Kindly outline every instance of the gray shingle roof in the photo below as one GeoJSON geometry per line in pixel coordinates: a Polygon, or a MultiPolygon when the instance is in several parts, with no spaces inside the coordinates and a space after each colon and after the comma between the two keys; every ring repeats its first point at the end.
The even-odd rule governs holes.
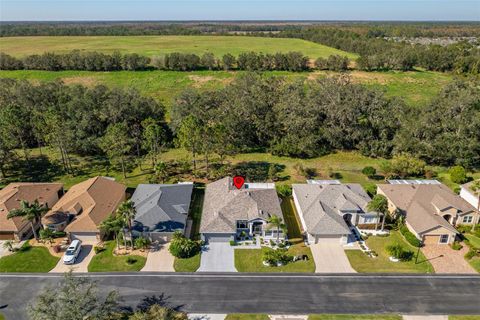
{"type": "Polygon", "coordinates": [[[143,231],[154,232],[172,232],[176,230],[184,228],[188,214],[193,186],[193,184],[139,184],[132,197],[134,203],[137,211],[133,226],[134,230],[141,232],[143,231]]]}
{"type": "Polygon", "coordinates": [[[371,199],[359,184],[328,184],[324,185],[312,184],[294,184],[293,189],[297,198],[298,203],[302,211],[306,227],[308,233],[319,235],[338,235],[351,233],[343,218],[344,212],[353,212],[362,213],[366,212],[366,206],[371,199]]]}
{"type": "Polygon", "coordinates": [[[236,230],[236,220],[252,220],[258,218],[266,220],[273,215],[283,218],[278,196],[275,189],[243,189],[237,190],[232,184],[232,179],[227,177],[212,183],[208,184],[206,188],[200,230],[201,233],[234,233],[236,230]]]}

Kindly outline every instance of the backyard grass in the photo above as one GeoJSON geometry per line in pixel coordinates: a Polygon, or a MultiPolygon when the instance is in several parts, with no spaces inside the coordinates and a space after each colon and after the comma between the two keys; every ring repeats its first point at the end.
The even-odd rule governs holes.
{"type": "Polygon", "coordinates": [[[174,268],[176,272],[194,272],[200,267],[201,253],[198,254],[190,258],[185,259],[175,258],[174,264],[174,268]]]}
{"type": "Polygon", "coordinates": [[[282,198],[281,207],[282,211],[285,222],[287,226],[288,236],[289,240],[297,239],[302,237],[300,226],[300,222],[295,209],[294,202],[292,197],[282,198]]]}
{"type": "Polygon", "coordinates": [[[204,187],[196,187],[193,191],[191,205],[189,214],[189,218],[193,220],[192,227],[190,237],[193,239],[199,239],[199,235],[200,224],[202,212],[204,196],[205,191],[204,187]]]}
{"type": "Polygon", "coordinates": [[[30,246],[30,245],[27,241],[18,252],[4,257],[0,259],[0,272],[39,272],[46,273],[53,269],[57,264],[60,258],[52,256],[49,252],[47,248],[30,246]]]}
{"type": "Polygon", "coordinates": [[[225,320],[268,320],[270,319],[268,315],[266,314],[228,314],[225,318],[225,320]]]}
{"type": "Polygon", "coordinates": [[[355,59],[356,55],[330,47],[300,39],[239,36],[180,36],[175,36],[45,36],[5,37],[0,39],[0,46],[3,52],[15,56],[22,56],[47,52],[65,53],[76,49],[84,51],[94,51],[106,53],[111,53],[116,50],[122,53],[136,53],[148,56],[161,56],[173,52],[194,53],[200,55],[207,52],[211,52],[217,56],[221,56],[227,53],[238,55],[243,52],[254,51],[268,53],[299,51],[313,59],[320,57],[327,57],[333,54],[341,54],[355,59]]]}
{"type": "Polygon", "coordinates": [[[379,315],[373,314],[361,314],[363,315],[355,314],[312,314],[308,316],[308,320],[370,320],[368,319],[377,320],[401,320],[402,316],[398,315],[388,314],[383,314],[379,315]]]}
{"type": "MultiPolygon", "coordinates": [[[[31,80],[36,82],[43,81],[63,80],[66,84],[82,84],[88,86],[92,86],[96,84],[102,84],[112,87],[133,88],[139,90],[142,94],[150,96],[166,105],[168,110],[171,106],[175,97],[188,87],[199,88],[203,90],[221,88],[230,82],[236,77],[246,72],[243,71],[199,71],[187,72],[165,71],[127,71],[105,72],[73,71],[54,71],[22,70],[14,71],[0,70],[0,78],[11,78],[31,80]]],[[[445,73],[416,71],[412,72],[374,72],[352,71],[350,74],[352,81],[385,91],[386,95],[390,97],[401,97],[411,105],[423,105],[430,101],[445,85],[454,80],[455,76],[445,73]]],[[[312,80],[339,74],[334,72],[304,72],[300,73],[273,71],[264,74],[283,76],[293,81],[300,78],[306,78],[312,80]]]]}
{"type": "Polygon", "coordinates": [[[375,258],[371,258],[359,250],[345,250],[347,256],[351,265],[357,272],[368,273],[376,273],[374,272],[387,273],[391,272],[398,273],[433,273],[434,271],[431,265],[420,251],[417,265],[415,262],[415,256],[411,261],[403,262],[392,262],[388,259],[390,255],[387,251],[387,246],[394,244],[400,244],[405,248],[417,254],[417,249],[404,240],[401,234],[397,231],[391,231],[390,236],[386,237],[372,236],[368,238],[366,242],[368,247],[379,255],[375,258]]]}
{"type": "Polygon", "coordinates": [[[292,262],[284,266],[276,267],[271,267],[263,265],[263,252],[269,249],[264,247],[260,249],[235,249],[234,252],[236,269],[240,272],[311,272],[315,272],[315,264],[310,249],[303,244],[305,243],[301,243],[290,246],[288,252],[293,255],[306,255],[310,258],[306,261],[300,261],[292,262]]]}
{"type": "Polygon", "coordinates": [[[105,243],[106,250],[94,255],[88,267],[88,272],[103,272],[126,271],[138,271],[142,269],[146,262],[146,258],[141,256],[134,255],[116,256],[113,255],[113,251],[116,245],[115,241],[109,241],[105,243]],[[128,262],[129,257],[135,260],[132,263],[128,262]]]}

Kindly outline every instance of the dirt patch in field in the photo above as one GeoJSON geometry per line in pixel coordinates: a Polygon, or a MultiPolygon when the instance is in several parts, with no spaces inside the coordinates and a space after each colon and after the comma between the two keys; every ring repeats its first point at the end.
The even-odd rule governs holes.
{"type": "Polygon", "coordinates": [[[73,84],[80,84],[86,86],[93,86],[97,84],[98,82],[96,78],[92,77],[67,77],[61,79],[64,83],[68,85],[73,84]]]}
{"type": "Polygon", "coordinates": [[[389,75],[385,74],[362,72],[355,71],[350,73],[349,74],[353,82],[362,83],[369,82],[373,82],[384,85],[389,83],[393,80],[392,79],[389,75]]]}
{"type": "Polygon", "coordinates": [[[233,81],[233,78],[229,78],[219,79],[212,76],[189,75],[188,78],[195,83],[192,85],[196,88],[200,88],[204,86],[206,84],[213,81],[216,82],[223,83],[221,84],[226,85],[233,81]]]}

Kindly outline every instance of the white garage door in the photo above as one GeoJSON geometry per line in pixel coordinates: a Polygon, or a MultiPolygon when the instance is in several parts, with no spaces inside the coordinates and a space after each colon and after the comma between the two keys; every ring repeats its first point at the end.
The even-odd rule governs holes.
{"type": "Polygon", "coordinates": [[[234,239],[232,234],[206,234],[204,235],[206,243],[215,242],[228,242],[234,239]]]}
{"type": "Polygon", "coordinates": [[[331,235],[327,236],[323,235],[321,236],[317,236],[316,238],[316,242],[314,243],[334,243],[339,244],[342,242],[343,236],[339,235],[331,235]]]}
{"type": "Polygon", "coordinates": [[[99,242],[98,238],[96,233],[71,233],[71,238],[72,240],[77,239],[81,241],[82,241],[83,244],[95,244],[99,242]]]}

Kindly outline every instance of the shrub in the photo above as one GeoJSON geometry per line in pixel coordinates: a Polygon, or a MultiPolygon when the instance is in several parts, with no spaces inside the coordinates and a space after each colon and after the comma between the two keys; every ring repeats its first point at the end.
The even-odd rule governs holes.
{"type": "Polygon", "coordinates": [[[288,185],[278,185],[277,187],[276,185],[277,192],[280,196],[284,198],[288,197],[292,195],[292,188],[288,185]]]}
{"type": "Polygon", "coordinates": [[[151,241],[147,238],[143,237],[139,237],[135,239],[135,247],[139,248],[144,249],[148,248],[151,243],[151,241]]]}
{"type": "Polygon", "coordinates": [[[230,242],[229,242],[231,246],[236,246],[237,244],[234,240],[230,240],[230,242]]]}
{"type": "Polygon", "coordinates": [[[54,238],[61,238],[66,236],[66,232],[62,231],[55,231],[55,233],[54,231],[52,235],[53,237],[54,238]]]}
{"type": "Polygon", "coordinates": [[[178,258],[189,258],[197,254],[201,249],[201,242],[192,240],[184,237],[180,232],[175,232],[172,240],[170,244],[169,250],[172,255],[178,258]]]}
{"type": "Polygon", "coordinates": [[[456,241],[450,245],[453,250],[458,250],[462,249],[462,245],[458,242],[456,241]]]}
{"type": "Polygon", "coordinates": [[[419,247],[421,246],[421,242],[418,238],[417,239],[413,233],[411,233],[405,225],[402,225],[399,230],[404,237],[412,246],[419,247]]]}
{"type": "Polygon", "coordinates": [[[289,254],[288,253],[286,249],[280,249],[274,250],[270,249],[266,251],[265,251],[263,255],[263,260],[271,266],[277,266],[279,262],[283,265],[287,264],[292,261],[293,261],[293,256],[289,254]]]}
{"type": "Polygon", "coordinates": [[[450,168],[449,172],[451,181],[455,183],[461,184],[467,182],[467,175],[465,169],[461,166],[455,166],[451,168],[450,168]]]}
{"type": "Polygon", "coordinates": [[[137,259],[133,257],[128,257],[126,261],[128,265],[129,263],[130,265],[136,263],[137,261],[137,259]]]}
{"type": "Polygon", "coordinates": [[[412,251],[406,250],[399,244],[395,244],[393,245],[389,245],[387,248],[387,252],[394,257],[402,261],[410,261],[413,257],[414,253],[412,251]]]}
{"type": "Polygon", "coordinates": [[[376,195],[377,193],[377,186],[373,184],[367,184],[365,187],[365,189],[369,196],[372,197],[376,195]]]}
{"type": "Polygon", "coordinates": [[[95,254],[97,254],[101,252],[106,250],[106,248],[102,245],[98,246],[94,246],[94,250],[95,254]]]}
{"type": "Polygon", "coordinates": [[[363,174],[370,178],[371,177],[373,177],[376,173],[376,169],[373,167],[369,166],[362,168],[362,174],[363,174]]]}

